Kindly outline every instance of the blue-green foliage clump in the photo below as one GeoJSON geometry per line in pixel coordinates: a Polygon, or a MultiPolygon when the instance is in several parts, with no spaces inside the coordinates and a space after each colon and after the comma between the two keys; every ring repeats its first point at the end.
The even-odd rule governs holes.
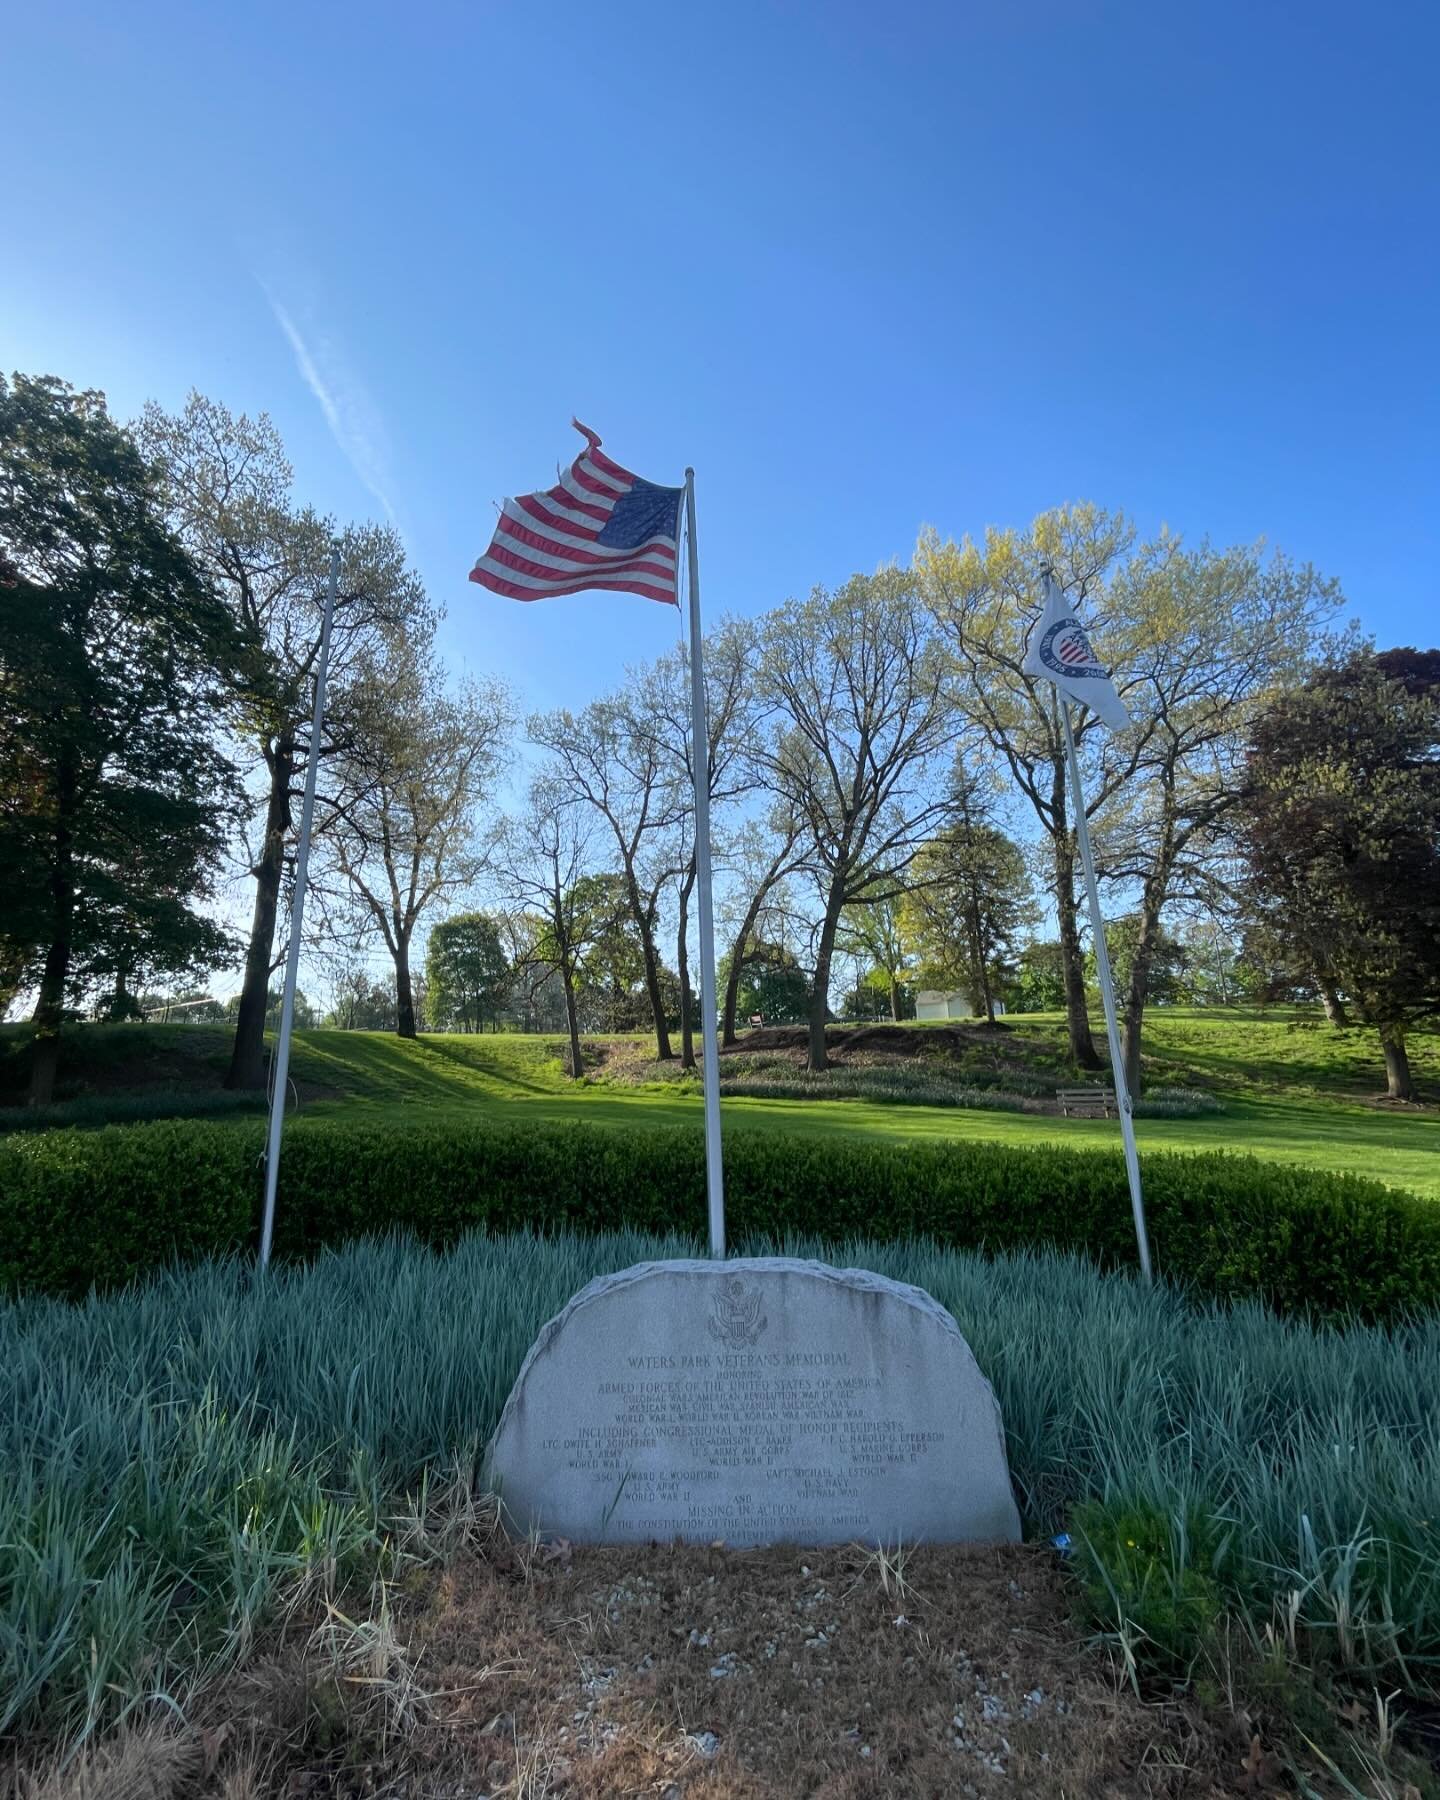
{"type": "MultiPolygon", "coordinates": [[[[73,1730],[116,1714],[134,1694],[180,1689],[204,1659],[236,1654],[288,1584],[375,1569],[403,1494],[457,1464],[471,1472],[538,1326],[595,1273],[698,1248],[681,1238],[623,1234],[464,1238],[445,1254],[397,1241],[361,1243],[257,1280],[237,1261],[203,1264],[76,1307],[47,1298],[0,1302],[0,1729],[41,1724],[73,1730]]],[[[756,1239],[741,1248],[821,1255],[922,1285],[952,1311],[998,1392],[1027,1535],[1073,1531],[1087,1588],[1102,1617],[1167,1664],[1184,1665],[1224,1610],[1308,1660],[1352,1668],[1389,1685],[1415,1686],[1440,1654],[1440,1319],[1340,1331],[1277,1317],[1255,1304],[1220,1309],[1062,1255],[1023,1252],[987,1259],[931,1244],[756,1239]]]]}
{"type": "MultiPolygon", "coordinates": [[[[705,1217],[703,1138],[695,1128],[424,1122],[401,1126],[315,1118],[287,1126],[280,1178],[277,1245],[280,1256],[304,1257],[359,1236],[401,1229],[437,1246],[469,1230],[666,1231],[705,1217]]],[[[853,1137],[735,1131],[725,1143],[727,1205],[734,1232],[908,1240],[923,1236],[957,1248],[1011,1249],[1038,1246],[1081,1252],[1107,1267],[1134,1260],[1130,1207],[1122,1159],[1111,1151],[992,1144],[867,1142],[853,1137]]],[[[1147,1204],[1158,1260],[1170,1279],[1205,1297],[1261,1297],[1277,1310],[1381,1320],[1440,1303],[1440,1206],[1356,1177],[1229,1155],[1146,1154],[1144,1164],[1147,1204]]],[[[258,1124],[191,1121],[23,1136],[0,1142],[0,1286],[72,1295],[125,1282],[169,1262],[244,1249],[254,1244],[264,1129],[258,1124]]]]}

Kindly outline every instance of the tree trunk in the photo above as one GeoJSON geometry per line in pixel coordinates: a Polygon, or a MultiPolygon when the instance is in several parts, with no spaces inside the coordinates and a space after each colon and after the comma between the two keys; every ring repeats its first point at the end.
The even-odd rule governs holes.
{"type": "Polygon", "coordinates": [[[655,948],[653,906],[647,908],[642,902],[638,886],[633,876],[627,872],[626,880],[633,914],[641,937],[647,994],[651,1010],[657,1045],[657,1059],[670,1061],[673,1056],[659,978],[659,960],[655,948]]]}
{"type": "Polygon", "coordinates": [[[65,936],[54,941],[48,951],[33,1018],[34,1026],[31,1077],[28,1099],[31,1105],[47,1105],[52,1099],[59,1056],[64,994],[70,958],[70,942],[68,928],[65,936]]]}
{"type": "Polygon", "coordinates": [[[742,978],[749,939],[768,888],[762,887],[752,899],[732,946],[727,980],[722,1027],[722,1045],[727,1047],[737,1043],[736,1016],[739,986],[742,978]]]}
{"type": "Polygon", "coordinates": [[[684,1069],[694,1070],[696,1066],[688,968],[688,906],[696,875],[696,866],[693,859],[679,893],[679,917],[677,935],[677,963],[680,985],[681,1062],[684,1069]]]}
{"type": "Polygon", "coordinates": [[[113,989],[107,1011],[107,1018],[113,1022],[128,1020],[140,1015],[128,985],[130,964],[117,959],[113,989]]]}
{"type": "Polygon", "coordinates": [[[1166,877],[1158,881],[1153,878],[1145,883],[1140,911],[1140,922],[1128,987],[1122,1011],[1122,1055],[1126,1085],[1132,1098],[1139,1096],[1141,1068],[1140,1061],[1144,1011],[1148,994],[1149,977],[1159,936],[1161,902],[1166,877]]]}
{"type": "Polygon", "coordinates": [[[819,941],[809,1012],[808,1031],[808,1068],[814,1072],[823,1072],[829,1067],[826,1043],[826,1028],[828,1020],[828,981],[841,908],[839,897],[832,889],[819,941]]]}
{"type": "Polygon", "coordinates": [[[578,1079],[583,1072],[583,1061],[581,1051],[573,973],[569,966],[562,967],[562,980],[570,1053],[570,1066],[569,1073],[572,1079],[578,1079]]]}
{"type": "Polygon", "coordinates": [[[974,985],[967,997],[971,1012],[977,1009],[974,988],[979,988],[979,996],[985,1005],[985,1023],[993,1025],[995,1021],[995,995],[990,992],[990,967],[985,958],[985,936],[979,915],[982,900],[972,886],[969,903],[965,909],[965,934],[970,942],[970,960],[974,985]]]}
{"type": "Polygon", "coordinates": [[[399,936],[397,942],[394,957],[397,1013],[397,1036],[414,1040],[417,1035],[415,1008],[409,961],[409,936],[399,936]]]}
{"type": "Polygon", "coordinates": [[[889,983],[889,994],[891,1018],[893,1022],[901,1022],[901,997],[899,983],[892,977],[889,983]]]}
{"type": "Polygon", "coordinates": [[[727,1047],[737,1043],[736,1022],[736,1013],[738,1005],[738,992],[742,973],[744,948],[748,934],[738,936],[732,949],[723,1005],[721,1040],[722,1046],[727,1047]]]}
{"type": "Polygon", "coordinates": [[[75,787],[73,776],[63,768],[58,783],[53,868],[51,874],[50,938],[33,1017],[34,1026],[29,1104],[48,1105],[53,1097],[59,1054],[65,992],[71,962],[75,897],[74,886],[72,824],[75,787]]]}
{"type": "Polygon", "coordinates": [[[1387,1096],[1392,1099],[1414,1101],[1416,1097],[1403,1028],[1394,1024],[1382,1024],[1379,1029],[1387,1077],[1387,1096]]]}
{"type": "MultiPolygon", "coordinates": [[[[972,888],[972,897],[968,911],[970,947],[977,982],[981,991],[987,1024],[993,1026],[995,1022],[995,1002],[991,983],[981,918],[981,902],[978,894],[972,888]]],[[[974,994],[968,996],[973,1009],[974,994]]]]}
{"type": "Polygon", "coordinates": [[[1351,1022],[1334,981],[1328,974],[1317,973],[1315,977],[1316,984],[1320,992],[1327,1020],[1335,1029],[1348,1029],[1351,1022]]]}
{"type": "Polygon", "coordinates": [[[1078,929],[1075,890],[1075,857],[1067,829],[1055,838],[1056,899],[1064,981],[1068,1039],[1072,1059],[1078,1068],[1097,1070],[1103,1066],[1091,1033],[1086,1002],[1084,961],[1078,929]]]}
{"type": "Polygon", "coordinates": [[[270,787],[265,835],[260,859],[255,869],[256,894],[231,1060],[224,1084],[227,1089],[259,1089],[265,1087],[264,1034],[285,843],[290,825],[290,789],[294,771],[295,738],[288,733],[277,740],[270,761],[270,787]]]}

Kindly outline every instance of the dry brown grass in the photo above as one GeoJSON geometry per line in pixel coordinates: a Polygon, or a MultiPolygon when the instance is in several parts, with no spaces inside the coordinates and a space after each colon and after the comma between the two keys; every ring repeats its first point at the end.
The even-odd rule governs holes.
{"type": "MultiPolygon", "coordinates": [[[[369,1598],[292,1617],[267,1652],[205,1695],[186,1727],[170,1719],[135,1726],[59,1767],[35,1765],[9,1789],[26,1800],[353,1800],[391,1795],[427,1800],[639,1800],[872,1800],[1032,1795],[1067,1800],[1198,1800],[1297,1793],[1275,1748],[1238,1705],[1204,1713],[1191,1700],[1141,1701],[1105,1655],[1080,1643],[1062,1569],[1036,1548],[737,1552],[716,1548],[584,1549],[503,1540],[489,1515],[470,1515],[443,1494],[421,1537],[454,1553],[369,1598]]],[[[1400,1800],[1408,1792],[1378,1769],[1372,1786],[1347,1790],[1315,1760],[1314,1795],[1400,1800]]]]}

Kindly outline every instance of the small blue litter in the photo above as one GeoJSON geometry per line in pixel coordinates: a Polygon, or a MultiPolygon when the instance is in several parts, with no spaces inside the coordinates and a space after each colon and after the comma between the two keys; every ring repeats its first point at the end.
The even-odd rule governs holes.
{"type": "Polygon", "coordinates": [[[1052,1537],[1051,1542],[1052,1546],[1061,1557],[1069,1557],[1072,1552],[1072,1540],[1070,1534],[1065,1531],[1052,1537]]]}

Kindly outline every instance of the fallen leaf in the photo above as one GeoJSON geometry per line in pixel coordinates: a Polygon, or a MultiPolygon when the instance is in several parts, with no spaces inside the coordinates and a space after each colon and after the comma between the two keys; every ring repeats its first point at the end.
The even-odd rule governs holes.
{"type": "Polygon", "coordinates": [[[1248,1793],[1259,1792],[1279,1780],[1283,1772],[1283,1766],[1277,1757],[1264,1750],[1259,1735],[1255,1734],[1251,1739],[1249,1750],[1241,1769],[1241,1791],[1248,1793]]]}

